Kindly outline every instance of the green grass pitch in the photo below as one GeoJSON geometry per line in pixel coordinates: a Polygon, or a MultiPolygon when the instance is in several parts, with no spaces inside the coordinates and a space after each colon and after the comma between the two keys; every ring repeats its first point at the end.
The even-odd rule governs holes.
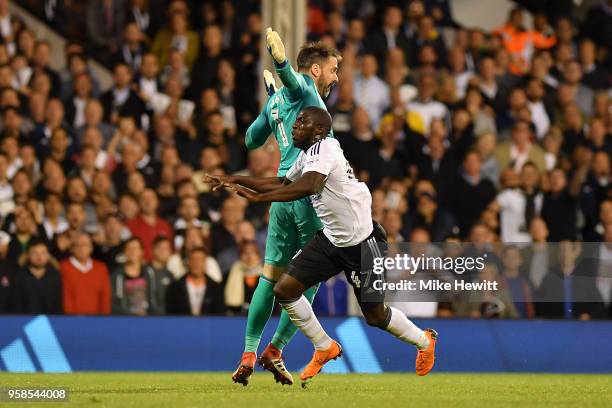
{"type": "Polygon", "coordinates": [[[425,377],[418,377],[412,373],[371,375],[350,374],[346,375],[321,374],[304,390],[299,384],[284,387],[274,383],[271,374],[257,371],[247,387],[231,383],[230,373],[105,373],[33,374],[0,373],[0,388],[15,387],[67,387],[70,391],[70,401],[66,403],[14,403],[0,402],[0,406],[9,408],[41,406],[90,407],[217,407],[248,408],[271,407],[329,408],[368,407],[384,408],[397,407],[509,407],[513,408],[542,406],[565,407],[583,407],[612,406],[612,375],[492,374],[431,374],[425,377]]]}

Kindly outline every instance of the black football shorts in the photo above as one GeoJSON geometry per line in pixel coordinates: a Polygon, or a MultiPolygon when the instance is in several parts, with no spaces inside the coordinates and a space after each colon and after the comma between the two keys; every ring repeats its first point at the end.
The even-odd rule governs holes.
{"type": "MultiPolygon", "coordinates": [[[[374,228],[372,232],[362,243],[348,247],[337,247],[326,237],[322,230],[318,231],[313,239],[301,250],[295,256],[289,265],[287,273],[308,288],[326,280],[344,271],[348,281],[351,285],[357,298],[361,305],[362,290],[373,290],[368,283],[372,278],[373,258],[383,256],[387,240],[386,232],[377,222],[373,221],[374,228]]],[[[381,291],[377,296],[368,292],[367,303],[379,303],[385,299],[381,291]]]]}

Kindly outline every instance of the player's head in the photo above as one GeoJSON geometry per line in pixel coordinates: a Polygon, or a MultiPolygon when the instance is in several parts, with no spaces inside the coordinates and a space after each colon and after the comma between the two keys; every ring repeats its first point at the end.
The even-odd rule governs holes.
{"type": "Polygon", "coordinates": [[[342,59],[341,54],[334,48],[321,42],[312,42],[304,45],[300,50],[297,58],[298,70],[311,76],[314,80],[319,94],[323,97],[328,96],[332,87],[338,82],[338,65],[342,59]]]}
{"type": "Polygon", "coordinates": [[[292,130],[294,145],[299,148],[305,151],[306,150],[315,143],[327,137],[332,125],[331,117],[327,111],[321,108],[311,106],[303,109],[295,120],[292,130]]]}

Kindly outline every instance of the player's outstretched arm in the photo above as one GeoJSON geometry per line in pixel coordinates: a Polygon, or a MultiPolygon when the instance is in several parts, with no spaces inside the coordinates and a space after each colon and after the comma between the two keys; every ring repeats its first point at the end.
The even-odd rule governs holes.
{"type": "Polygon", "coordinates": [[[255,149],[264,145],[266,141],[272,132],[271,128],[265,114],[266,110],[264,108],[260,113],[255,120],[249,127],[246,132],[245,139],[245,143],[246,147],[250,150],[255,149]]]}
{"type": "Polygon", "coordinates": [[[314,171],[306,173],[296,181],[289,184],[284,184],[273,190],[263,193],[256,193],[245,188],[240,185],[235,184],[228,186],[233,190],[250,201],[257,202],[284,202],[293,201],[319,192],[325,182],[326,176],[314,171]]]}
{"type": "Polygon", "coordinates": [[[262,193],[276,189],[283,185],[283,183],[288,183],[289,181],[283,177],[260,177],[242,176],[220,175],[215,175],[205,174],[203,180],[204,182],[212,185],[213,192],[223,187],[227,187],[231,185],[241,185],[257,192],[262,193]]]}
{"type": "Polygon", "coordinates": [[[286,57],[284,45],[278,33],[269,27],[266,31],[266,41],[268,50],[274,59],[276,71],[284,85],[292,96],[297,97],[302,94],[303,86],[305,86],[304,80],[300,81],[300,78],[289,63],[286,57]]]}

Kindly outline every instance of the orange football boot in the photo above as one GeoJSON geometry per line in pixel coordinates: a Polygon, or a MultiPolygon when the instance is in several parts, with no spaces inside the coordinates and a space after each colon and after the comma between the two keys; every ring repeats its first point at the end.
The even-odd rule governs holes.
{"type": "Polygon", "coordinates": [[[428,374],[432,369],[434,365],[435,359],[435,347],[437,339],[438,334],[435,330],[431,329],[426,329],[424,332],[429,339],[429,346],[425,349],[419,349],[417,353],[415,366],[416,370],[416,374],[420,376],[424,376],[428,374]]]}
{"type": "MultiPolygon", "coordinates": [[[[304,382],[315,376],[318,374],[325,364],[331,360],[335,360],[342,355],[342,348],[339,343],[334,340],[329,348],[325,350],[315,350],[312,359],[304,369],[300,376],[301,380],[304,382]]],[[[304,387],[304,383],[302,384],[304,387]]]]}

